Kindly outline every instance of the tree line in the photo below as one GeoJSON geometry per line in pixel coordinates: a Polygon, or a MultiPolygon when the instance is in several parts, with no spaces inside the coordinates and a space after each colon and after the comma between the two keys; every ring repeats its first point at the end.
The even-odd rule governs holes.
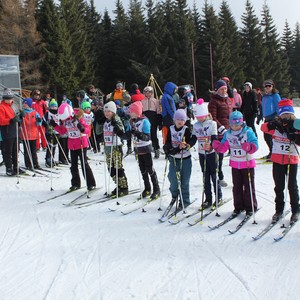
{"type": "Polygon", "coordinates": [[[218,15],[212,4],[205,1],[201,10],[194,5],[189,9],[186,0],[163,0],[159,1],[145,0],[145,7],[140,0],[131,0],[127,10],[123,6],[122,1],[116,0],[112,18],[106,9],[102,13],[97,12],[93,1],[75,0],[1,0],[0,5],[0,54],[12,54],[19,55],[20,62],[22,87],[26,89],[40,88],[44,91],[48,90],[57,95],[65,93],[71,98],[75,91],[81,89],[92,83],[108,94],[114,88],[117,80],[129,84],[136,82],[145,85],[152,73],[161,87],[167,81],[172,81],[177,84],[193,84],[195,75],[198,96],[207,98],[213,82],[224,76],[231,78],[231,85],[238,88],[246,81],[251,81],[254,87],[260,87],[265,79],[272,78],[281,94],[288,97],[297,96],[300,91],[300,27],[298,22],[293,30],[286,20],[282,35],[279,34],[267,4],[262,5],[260,17],[256,15],[251,0],[246,0],[245,9],[241,16],[242,26],[238,27],[227,0],[221,3],[218,15]]]}

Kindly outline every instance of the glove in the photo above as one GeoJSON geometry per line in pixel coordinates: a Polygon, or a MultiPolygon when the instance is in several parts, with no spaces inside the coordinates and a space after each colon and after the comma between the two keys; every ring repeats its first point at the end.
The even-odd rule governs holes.
{"type": "Polygon", "coordinates": [[[77,127],[82,134],[85,130],[84,126],[79,122],[78,121],[77,127]]]}
{"type": "Polygon", "coordinates": [[[136,136],[139,140],[140,139],[142,138],[142,133],[134,128],[132,128],[131,131],[132,135],[136,136]]]}
{"type": "Polygon", "coordinates": [[[57,123],[52,119],[50,119],[49,124],[50,125],[53,127],[57,126],[57,123]]]}
{"type": "Polygon", "coordinates": [[[16,116],[10,120],[10,124],[14,124],[18,122],[19,121],[19,117],[17,116],[16,116]]]}
{"type": "Polygon", "coordinates": [[[20,110],[19,116],[22,118],[24,118],[26,114],[24,110],[20,110]]]}
{"type": "Polygon", "coordinates": [[[224,135],[226,131],[227,131],[223,125],[218,128],[218,132],[220,135],[224,135]]]}
{"type": "MultiPolygon", "coordinates": [[[[270,130],[280,129],[279,128],[280,126],[281,128],[281,125],[277,119],[272,119],[274,120],[270,120],[267,124],[267,128],[270,130]]],[[[282,132],[280,130],[278,131],[282,132]]]]}
{"type": "Polygon", "coordinates": [[[296,131],[294,128],[293,123],[294,125],[294,120],[290,119],[282,119],[282,126],[287,133],[292,133],[296,131]]]}
{"type": "Polygon", "coordinates": [[[241,144],[243,150],[248,153],[252,150],[252,145],[250,143],[246,142],[245,142],[241,144]]]}
{"type": "Polygon", "coordinates": [[[295,133],[288,133],[287,136],[290,141],[294,142],[296,140],[297,136],[297,134],[295,133]]]}
{"type": "Polygon", "coordinates": [[[170,155],[174,155],[180,152],[181,151],[178,147],[174,148],[173,147],[169,149],[169,153],[170,155]]]}
{"type": "Polygon", "coordinates": [[[213,149],[217,151],[218,151],[219,147],[220,148],[222,144],[219,140],[214,140],[212,144],[213,149]]]}
{"type": "Polygon", "coordinates": [[[42,120],[40,117],[37,117],[36,120],[36,122],[40,123],[42,120]]]}
{"type": "Polygon", "coordinates": [[[117,122],[115,118],[113,118],[113,120],[112,118],[110,122],[113,127],[115,127],[117,124],[117,122]]]}

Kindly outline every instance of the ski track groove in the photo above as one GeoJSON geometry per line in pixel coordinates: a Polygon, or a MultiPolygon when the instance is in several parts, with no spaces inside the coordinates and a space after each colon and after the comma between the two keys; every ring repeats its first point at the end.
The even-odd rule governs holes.
{"type": "Polygon", "coordinates": [[[206,245],[208,250],[215,256],[230,273],[241,283],[245,290],[248,294],[250,298],[251,299],[255,299],[259,300],[259,299],[251,290],[246,280],[242,279],[238,272],[237,272],[226,263],[213,249],[213,248],[210,244],[209,240],[207,240],[202,237],[203,243],[204,241],[206,245]]]}

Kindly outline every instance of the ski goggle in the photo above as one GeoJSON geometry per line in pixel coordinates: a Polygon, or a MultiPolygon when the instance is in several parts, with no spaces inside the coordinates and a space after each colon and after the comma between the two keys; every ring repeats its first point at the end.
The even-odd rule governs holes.
{"type": "Polygon", "coordinates": [[[230,124],[235,125],[241,125],[239,124],[243,123],[243,119],[241,118],[237,119],[234,119],[230,120],[230,124]]]}

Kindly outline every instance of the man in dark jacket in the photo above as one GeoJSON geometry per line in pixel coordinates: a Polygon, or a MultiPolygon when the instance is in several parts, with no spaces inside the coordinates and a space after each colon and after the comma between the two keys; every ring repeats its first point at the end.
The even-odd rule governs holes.
{"type": "Polygon", "coordinates": [[[245,89],[243,93],[242,94],[242,101],[241,112],[242,112],[247,126],[252,128],[252,129],[256,136],[258,136],[257,135],[254,124],[258,111],[258,107],[257,94],[252,89],[252,85],[249,81],[244,84],[245,89]]]}
{"type": "MultiPolygon", "coordinates": [[[[224,134],[229,127],[229,116],[232,111],[232,104],[231,100],[228,96],[227,91],[227,86],[226,82],[222,80],[218,80],[215,85],[215,92],[211,94],[211,98],[208,107],[209,112],[212,116],[213,120],[217,122],[218,132],[218,139],[221,140],[224,134]]],[[[224,174],[223,176],[222,168],[223,154],[219,153],[219,159],[218,172],[219,182],[221,186],[228,186],[224,179],[224,174]]]]}

